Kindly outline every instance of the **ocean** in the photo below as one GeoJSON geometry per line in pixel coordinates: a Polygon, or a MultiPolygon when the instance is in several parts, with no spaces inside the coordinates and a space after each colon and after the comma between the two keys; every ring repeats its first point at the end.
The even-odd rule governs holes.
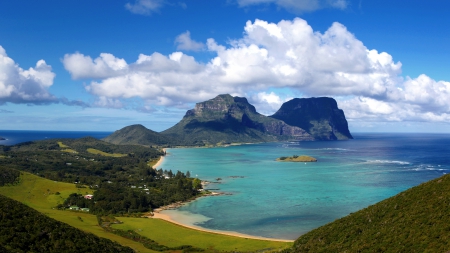
{"type": "Polygon", "coordinates": [[[163,211],[177,221],[215,230],[233,231],[251,235],[282,239],[295,239],[306,232],[395,195],[402,191],[450,172],[450,134],[407,134],[355,133],[355,140],[343,141],[333,141],[270,143],[212,148],[191,148],[169,149],[167,157],[159,167],[166,170],[190,172],[192,176],[213,182],[204,188],[225,193],[226,195],[200,198],[176,210],[163,211]],[[317,163],[292,163],[275,161],[279,156],[308,155],[318,159],[317,163]]]}
{"type": "MultiPolygon", "coordinates": [[[[306,232],[366,207],[426,181],[439,177],[450,172],[450,134],[418,134],[354,133],[355,140],[343,141],[294,142],[254,144],[212,148],[191,148],[169,149],[168,154],[159,168],[175,171],[190,171],[191,175],[212,182],[204,187],[227,195],[200,198],[176,210],[163,211],[177,221],[215,230],[232,231],[251,235],[282,239],[295,239],[306,232]],[[276,162],[276,157],[308,154],[318,159],[317,163],[298,163],[276,162]]],[[[21,142],[57,138],[78,138],[90,136],[100,139],[108,136],[112,132],[32,131],[0,130],[0,136],[8,139],[0,141],[0,145],[12,145],[21,142]]]]}
{"type": "Polygon", "coordinates": [[[104,138],[113,133],[111,132],[85,131],[45,131],[23,130],[0,130],[0,136],[7,140],[0,140],[0,145],[12,145],[24,142],[30,141],[50,139],[61,138],[80,138],[88,136],[100,139],[104,138]]]}

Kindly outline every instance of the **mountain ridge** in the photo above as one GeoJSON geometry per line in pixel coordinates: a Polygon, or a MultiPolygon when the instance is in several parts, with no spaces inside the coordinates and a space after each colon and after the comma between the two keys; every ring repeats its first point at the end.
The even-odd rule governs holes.
{"type": "Polygon", "coordinates": [[[236,143],[250,143],[284,141],[342,140],[352,139],[345,116],[342,110],[338,109],[336,101],[331,98],[310,98],[301,100],[305,108],[311,108],[301,111],[292,109],[291,101],[298,101],[294,99],[283,104],[280,109],[273,116],[265,116],[257,112],[254,106],[249,103],[245,97],[234,97],[228,94],[221,94],[212,99],[197,103],[193,109],[188,110],[184,116],[177,124],[159,133],[148,129],[141,125],[133,125],[120,129],[103,140],[116,144],[128,144],[170,146],[212,146],[236,143]],[[290,124],[283,116],[298,118],[290,124]],[[307,115],[303,121],[298,119],[303,117],[307,115]],[[319,112],[316,117],[314,110],[319,112]],[[296,124],[298,120],[303,124],[296,124]]]}

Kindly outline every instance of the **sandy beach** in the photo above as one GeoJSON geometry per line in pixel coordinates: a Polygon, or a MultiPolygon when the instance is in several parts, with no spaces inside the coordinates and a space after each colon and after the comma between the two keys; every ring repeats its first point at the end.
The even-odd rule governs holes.
{"type": "Polygon", "coordinates": [[[208,229],[193,225],[189,225],[178,222],[172,219],[169,215],[155,212],[153,218],[161,219],[184,227],[201,231],[206,232],[224,235],[233,236],[243,238],[262,240],[274,241],[285,242],[294,242],[294,240],[290,240],[278,239],[261,237],[257,236],[253,236],[240,233],[231,231],[221,231],[208,229]]]}
{"type": "MultiPolygon", "coordinates": [[[[156,164],[152,166],[155,170],[156,169],[161,165],[164,160],[165,156],[160,156],[160,158],[156,164]]],[[[163,148],[163,151],[166,152],[166,148],[163,148]]]]}

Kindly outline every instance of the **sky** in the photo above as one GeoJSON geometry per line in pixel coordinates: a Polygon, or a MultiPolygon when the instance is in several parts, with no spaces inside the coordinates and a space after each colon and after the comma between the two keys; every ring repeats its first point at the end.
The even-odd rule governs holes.
{"type": "Polygon", "coordinates": [[[337,99],[339,108],[344,110],[351,132],[450,132],[450,17],[448,13],[450,1],[434,0],[387,1],[381,0],[185,0],[176,1],[156,0],[43,0],[39,1],[16,0],[0,2],[0,130],[37,130],[114,131],[131,124],[141,124],[154,131],[162,131],[176,124],[196,103],[211,99],[220,94],[246,97],[263,115],[273,115],[289,99],[327,96],[337,99]]]}

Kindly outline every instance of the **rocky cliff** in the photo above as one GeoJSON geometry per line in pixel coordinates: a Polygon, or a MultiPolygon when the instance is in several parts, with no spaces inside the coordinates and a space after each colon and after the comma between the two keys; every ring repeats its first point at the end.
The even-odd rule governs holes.
{"type": "Polygon", "coordinates": [[[340,140],[351,139],[352,137],[348,129],[348,125],[342,110],[338,109],[336,101],[331,98],[294,99],[284,104],[279,111],[270,117],[259,114],[253,105],[249,104],[246,98],[224,94],[207,101],[197,103],[194,109],[188,110],[182,120],[172,127],[160,133],[148,129],[141,125],[129,126],[115,132],[103,140],[117,144],[132,144],[165,146],[182,145],[194,145],[198,146],[209,145],[217,145],[235,143],[248,143],[282,141],[340,140]]]}
{"type": "Polygon", "coordinates": [[[325,97],[321,97],[317,98],[296,98],[284,103],[276,113],[269,117],[281,120],[290,125],[299,127],[305,130],[317,140],[342,140],[353,139],[353,138],[348,129],[348,124],[343,111],[339,109],[336,102],[333,98],[325,97]]]}
{"type": "Polygon", "coordinates": [[[289,125],[280,120],[267,117],[258,113],[253,105],[249,104],[246,98],[236,97],[227,94],[225,95],[220,95],[210,100],[196,104],[195,108],[188,111],[181,121],[171,128],[161,133],[179,139],[183,139],[185,143],[206,144],[231,143],[236,142],[240,143],[245,142],[261,142],[285,140],[314,140],[305,130],[298,127],[289,125]]]}

